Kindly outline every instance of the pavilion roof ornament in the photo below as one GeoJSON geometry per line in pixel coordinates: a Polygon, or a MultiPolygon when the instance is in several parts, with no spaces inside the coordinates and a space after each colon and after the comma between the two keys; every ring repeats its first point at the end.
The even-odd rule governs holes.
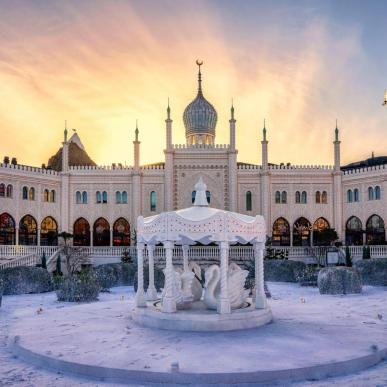
{"type": "Polygon", "coordinates": [[[202,178],[203,177],[200,177],[198,182],[195,185],[196,194],[195,197],[194,206],[208,206],[208,203],[206,195],[206,191],[207,187],[202,178]]]}

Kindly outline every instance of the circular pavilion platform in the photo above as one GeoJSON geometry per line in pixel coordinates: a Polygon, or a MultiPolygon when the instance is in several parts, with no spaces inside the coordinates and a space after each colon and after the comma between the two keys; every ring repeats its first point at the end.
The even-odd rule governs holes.
{"type": "Polygon", "coordinates": [[[176,313],[161,313],[161,300],[151,302],[147,302],[147,308],[135,308],[131,315],[133,321],[142,326],[152,328],[176,331],[206,332],[227,331],[232,331],[256,328],[267,324],[272,321],[272,314],[270,308],[256,309],[252,300],[249,298],[242,308],[234,310],[228,314],[220,314],[216,311],[207,309],[202,301],[194,302],[190,309],[180,310],[176,313]]]}

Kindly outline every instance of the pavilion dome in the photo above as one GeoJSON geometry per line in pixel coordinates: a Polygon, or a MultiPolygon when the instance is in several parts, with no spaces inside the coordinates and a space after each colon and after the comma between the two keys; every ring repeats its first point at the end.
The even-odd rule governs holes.
{"type": "Polygon", "coordinates": [[[199,62],[196,63],[199,65],[198,82],[198,92],[196,97],[186,108],[184,112],[183,117],[187,139],[192,136],[197,136],[208,135],[214,138],[215,136],[215,131],[217,120],[217,112],[211,103],[207,101],[203,95],[201,84],[201,75],[199,62]]]}

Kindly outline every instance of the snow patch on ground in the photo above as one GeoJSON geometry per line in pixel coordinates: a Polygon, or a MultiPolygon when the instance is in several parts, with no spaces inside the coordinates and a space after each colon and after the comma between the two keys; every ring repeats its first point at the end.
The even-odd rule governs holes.
{"type": "MultiPolygon", "coordinates": [[[[133,306],[133,289],[125,287],[114,288],[111,293],[101,294],[99,303],[75,305],[56,301],[55,293],[4,297],[3,306],[0,310],[0,385],[43,386],[104,385],[36,369],[12,358],[5,346],[7,335],[17,333],[37,350],[55,357],[92,361],[96,364],[138,368],[147,366],[154,369],[167,370],[172,362],[177,360],[191,372],[210,365],[215,372],[220,363],[226,369],[243,369],[248,364],[262,367],[285,368],[289,361],[298,366],[304,366],[306,361],[318,362],[322,359],[340,359],[351,354],[353,350],[369,353],[371,345],[377,345],[381,348],[387,346],[387,288],[365,287],[363,294],[347,296],[321,296],[316,288],[302,288],[295,284],[268,283],[273,297],[269,302],[276,322],[260,329],[236,333],[209,334],[205,335],[190,333],[161,332],[138,327],[129,321],[130,310],[133,306]],[[220,350],[210,356],[211,362],[204,362],[200,356],[188,356],[183,352],[187,344],[192,345],[196,353],[202,348],[211,349],[207,341],[215,336],[220,342],[220,350]],[[267,350],[264,357],[258,352],[263,344],[267,345],[274,335],[273,351],[267,350]],[[289,356],[301,340],[306,351],[294,357],[289,356]],[[79,346],[75,336],[70,333],[75,329],[80,330],[85,345],[79,346]],[[324,339],[311,344],[313,334],[318,331],[324,339]],[[242,343],[230,352],[230,343],[236,340],[242,343]],[[144,353],[144,343],[155,349],[144,353]],[[259,344],[251,345],[251,337],[258,340],[259,344]],[[287,340],[280,340],[278,328],[287,340]],[[236,364],[232,359],[244,359],[236,364]],[[283,354],[277,355],[280,347],[283,354]],[[276,359],[274,366],[272,360],[275,355],[276,359]],[[346,348],[340,347],[346,342],[346,348]]],[[[349,386],[387,386],[387,364],[382,364],[360,374],[318,382],[295,383],[294,386],[349,386]]]]}

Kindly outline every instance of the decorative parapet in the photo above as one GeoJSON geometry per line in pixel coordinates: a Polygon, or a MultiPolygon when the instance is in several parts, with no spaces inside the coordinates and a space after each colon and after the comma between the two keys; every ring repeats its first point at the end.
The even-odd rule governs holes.
{"type": "Polygon", "coordinates": [[[31,166],[29,166],[18,164],[15,165],[10,163],[8,164],[0,163],[0,169],[11,170],[26,172],[31,172],[36,174],[53,175],[57,176],[60,174],[56,171],[51,169],[40,168],[31,166]]]}
{"type": "Polygon", "coordinates": [[[238,165],[237,169],[240,170],[261,170],[262,168],[262,166],[261,165],[245,164],[241,164],[243,165],[238,165]]]}
{"type": "Polygon", "coordinates": [[[379,172],[384,170],[387,171],[387,164],[384,164],[380,165],[373,166],[367,167],[365,167],[353,169],[343,171],[344,175],[348,175],[363,174],[370,172],[375,172],[375,171],[379,172]]]}
{"type": "Polygon", "coordinates": [[[334,167],[335,166],[327,165],[269,165],[268,169],[273,170],[309,170],[314,171],[318,170],[333,171],[334,167]]]}
{"type": "Polygon", "coordinates": [[[83,171],[96,172],[115,172],[130,171],[134,169],[132,166],[121,166],[123,165],[117,166],[109,165],[107,166],[70,166],[69,169],[71,171],[80,171],[85,172],[83,171]]]}
{"type": "Polygon", "coordinates": [[[172,147],[177,150],[226,150],[230,149],[230,145],[228,144],[216,144],[212,145],[202,144],[196,144],[192,145],[184,144],[173,144],[172,147]]]}
{"type": "Polygon", "coordinates": [[[147,166],[143,166],[142,165],[141,170],[163,170],[165,169],[164,165],[145,165],[147,166]]]}

